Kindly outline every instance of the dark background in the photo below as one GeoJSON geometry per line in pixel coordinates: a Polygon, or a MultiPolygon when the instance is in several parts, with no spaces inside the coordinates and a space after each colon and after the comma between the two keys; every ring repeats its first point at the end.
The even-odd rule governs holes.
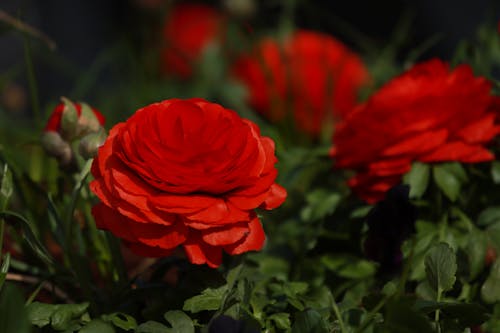
{"type": "MultiPolygon", "coordinates": [[[[13,16],[18,17],[48,35],[58,46],[54,52],[37,42],[32,43],[34,66],[42,105],[57,96],[68,94],[74,80],[82,74],[119,40],[129,40],[132,44],[144,37],[144,26],[161,22],[161,11],[144,7],[139,0],[3,0],[0,4],[0,9],[13,16]]],[[[363,40],[380,47],[390,42],[395,31],[402,28],[404,22],[409,23],[405,43],[400,50],[401,57],[412,48],[439,34],[439,42],[422,54],[420,59],[438,56],[449,60],[459,40],[473,38],[478,27],[484,23],[495,24],[499,18],[499,1],[481,0],[422,0],[346,1],[309,0],[299,1],[295,15],[296,26],[315,29],[331,33],[359,50],[363,40]]],[[[24,58],[23,39],[18,32],[5,31],[0,36],[0,76],[14,78],[21,88],[27,86],[23,73],[25,65],[24,58]],[[18,75],[7,75],[17,71],[18,75]]],[[[263,1],[258,1],[258,10],[248,24],[272,28],[285,7],[278,1],[263,1]]],[[[103,87],[115,84],[121,78],[117,71],[105,66],[99,74],[99,84],[103,87]]],[[[85,97],[92,99],[94,89],[89,89],[85,97]]],[[[217,6],[221,5],[216,1],[205,1],[217,6]]],[[[19,108],[25,111],[29,108],[26,104],[19,108]]]]}

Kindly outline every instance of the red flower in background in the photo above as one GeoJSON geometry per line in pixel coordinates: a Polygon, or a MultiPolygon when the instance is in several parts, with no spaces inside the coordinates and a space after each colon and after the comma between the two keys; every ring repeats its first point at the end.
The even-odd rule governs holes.
{"type": "Polygon", "coordinates": [[[450,71],[448,64],[438,60],[432,60],[417,65],[385,85],[366,102],[359,106],[338,125],[333,138],[334,146],[332,153],[337,167],[356,170],[357,174],[349,180],[349,185],[359,196],[370,203],[382,199],[386,190],[400,182],[402,175],[410,170],[412,161],[431,162],[457,161],[465,163],[473,163],[494,160],[494,155],[484,147],[499,133],[500,129],[495,123],[500,108],[499,99],[490,94],[491,83],[482,77],[475,77],[469,65],[461,65],[450,71]]]}
{"type": "Polygon", "coordinates": [[[162,71],[166,74],[173,74],[183,78],[189,78],[193,72],[193,66],[200,57],[205,47],[210,43],[216,41],[221,33],[224,23],[224,19],[221,13],[217,12],[214,8],[203,4],[191,3],[184,3],[175,6],[171,9],[166,19],[163,31],[164,41],[165,45],[162,50],[161,54],[162,64],[162,71]]]}
{"type": "Polygon", "coordinates": [[[274,122],[285,118],[286,110],[290,107],[296,122],[299,127],[308,133],[315,135],[319,133],[323,123],[328,116],[341,117],[347,114],[355,105],[359,88],[368,83],[369,75],[360,58],[339,41],[329,35],[310,31],[297,31],[281,45],[273,39],[265,39],[258,44],[252,54],[243,56],[234,64],[233,73],[249,88],[249,103],[259,112],[274,122]]]}
{"type": "Polygon", "coordinates": [[[100,149],[92,167],[92,173],[96,179],[90,184],[92,190],[103,202],[93,207],[93,211],[98,227],[108,230],[124,241],[131,250],[144,256],[156,257],[169,255],[176,247],[181,246],[192,263],[216,267],[221,263],[222,251],[234,255],[262,248],[265,238],[261,224],[254,210],[258,208],[271,209],[278,207],[285,200],[286,191],[274,182],[277,175],[275,167],[274,142],[269,138],[260,136],[259,128],[249,120],[241,119],[236,113],[221,106],[201,99],[180,100],[173,99],[147,106],[139,110],[125,123],[117,124],[110,132],[108,139],[100,149]]]}

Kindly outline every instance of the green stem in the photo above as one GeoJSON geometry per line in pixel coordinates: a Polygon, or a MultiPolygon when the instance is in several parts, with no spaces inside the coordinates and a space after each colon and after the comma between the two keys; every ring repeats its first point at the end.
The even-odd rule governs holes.
{"type": "Polygon", "coordinates": [[[416,244],[415,237],[412,237],[411,242],[411,246],[410,253],[406,262],[404,266],[401,278],[399,282],[398,290],[397,295],[399,296],[404,293],[406,282],[408,278],[413,259],[414,256],[415,242],[416,244]]]}
{"type": "Polygon", "coordinates": [[[29,41],[29,37],[26,35],[24,35],[24,53],[25,61],[27,72],[27,77],[28,81],[31,100],[32,109],[34,117],[37,130],[41,127],[41,114],[40,110],[38,92],[32,59],[29,41]]]}
{"type": "Polygon", "coordinates": [[[356,329],[355,333],[362,333],[368,326],[373,320],[380,309],[384,306],[391,296],[387,295],[381,300],[380,300],[378,304],[368,313],[364,322],[356,329]]]}
{"type": "MultiPolygon", "coordinates": [[[[440,314],[440,310],[438,309],[436,309],[435,313],[435,317],[434,319],[436,324],[437,330],[438,333],[441,333],[441,328],[439,322],[440,314]]],[[[439,303],[441,300],[442,294],[442,290],[439,286],[437,292],[437,296],[436,301],[439,303]]]]}
{"type": "Polygon", "coordinates": [[[335,299],[332,294],[332,304],[333,310],[338,320],[341,332],[343,333],[347,333],[348,332],[343,321],[341,313],[339,308],[335,299]]]}

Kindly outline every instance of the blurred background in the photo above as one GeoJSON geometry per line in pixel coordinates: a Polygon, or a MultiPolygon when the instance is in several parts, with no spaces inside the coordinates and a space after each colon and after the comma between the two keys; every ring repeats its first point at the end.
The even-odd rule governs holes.
{"type": "MultiPolygon", "coordinates": [[[[214,92],[213,83],[199,82],[198,78],[183,80],[162,73],[158,58],[162,45],[163,27],[169,11],[173,6],[186,1],[152,0],[43,0],[3,0],[0,4],[0,103],[2,114],[9,113],[9,119],[2,115],[0,121],[23,121],[32,116],[37,104],[40,109],[41,124],[48,116],[48,112],[58,101],[60,96],[67,96],[76,100],[84,100],[100,109],[113,122],[128,116],[138,107],[146,103],[174,96],[182,97],[192,95],[221,99],[220,92],[214,92]]],[[[295,28],[303,28],[325,32],[336,37],[362,56],[370,69],[377,65],[377,57],[387,56],[387,47],[391,48],[391,57],[403,65],[409,53],[412,61],[436,57],[451,59],[459,43],[464,39],[473,40],[482,25],[496,25],[500,16],[499,1],[479,0],[423,0],[419,1],[399,0],[368,1],[282,0],[214,0],[199,2],[211,6],[229,17],[230,25],[238,27],[238,31],[225,42],[239,44],[233,51],[270,32],[274,33],[295,28]]],[[[386,70],[388,77],[396,71],[386,70]]]]}

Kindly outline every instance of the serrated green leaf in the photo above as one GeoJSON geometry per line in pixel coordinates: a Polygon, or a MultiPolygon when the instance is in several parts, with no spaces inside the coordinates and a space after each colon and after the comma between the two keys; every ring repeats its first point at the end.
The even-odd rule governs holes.
{"type": "Polygon", "coordinates": [[[94,319],[86,324],[83,328],[78,331],[80,333],[115,333],[115,330],[111,324],[100,319],[94,319]]]}
{"type": "Polygon", "coordinates": [[[313,333],[328,333],[329,331],[326,323],[324,319],[321,314],[316,311],[311,309],[305,311],[297,313],[295,316],[295,320],[292,327],[292,333],[306,333],[304,332],[313,333]]]}
{"type": "Polygon", "coordinates": [[[26,307],[29,321],[34,325],[40,327],[40,328],[50,324],[51,316],[56,311],[57,305],[41,303],[39,302],[33,302],[26,307]]]}
{"type": "Polygon", "coordinates": [[[194,325],[192,319],[183,312],[175,310],[176,311],[170,311],[164,314],[165,319],[172,327],[172,333],[182,332],[183,333],[194,333],[195,331],[194,325]]]}
{"type": "Polygon", "coordinates": [[[442,163],[444,164],[435,165],[433,168],[433,176],[434,180],[437,185],[441,190],[452,202],[456,201],[460,193],[461,187],[467,180],[467,176],[465,171],[462,166],[458,163],[442,163]]]}
{"type": "Polygon", "coordinates": [[[107,315],[103,315],[101,319],[107,322],[110,322],[115,326],[122,329],[127,331],[133,329],[137,328],[137,323],[134,317],[131,316],[127,314],[119,312],[118,312],[107,315]]]}
{"type": "Polygon", "coordinates": [[[222,301],[224,296],[227,291],[227,285],[225,285],[215,289],[211,288],[204,289],[201,294],[188,299],[184,303],[183,310],[192,312],[190,313],[195,313],[206,310],[216,310],[220,308],[222,301]]]}
{"type": "Polygon", "coordinates": [[[425,269],[427,280],[432,288],[437,291],[439,290],[444,291],[450,290],[454,284],[456,279],[455,275],[457,270],[456,256],[452,248],[447,243],[439,243],[430,249],[425,258],[425,269]]]}
{"type": "Polygon", "coordinates": [[[492,266],[488,277],[481,287],[481,297],[485,303],[494,303],[500,301],[500,259],[497,259],[492,266]]]}
{"type": "Polygon", "coordinates": [[[274,322],[274,324],[278,329],[285,330],[289,330],[291,326],[290,315],[289,313],[277,313],[270,315],[267,320],[274,322]]]}
{"type": "Polygon", "coordinates": [[[54,329],[59,330],[65,330],[69,328],[73,323],[71,322],[83,315],[86,311],[90,303],[87,302],[79,304],[61,304],[57,305],[55,310],[51,316],[51,325],[54,329]]]}
{"type": "Polygon", "coordinates": [[[154,321],[148,321],[142,324],[141,324],[136,328],[135,333],[171,333],[170,329],[164,325],[158,322],[154,321]]]}
{"type": "Polygon", "coordinates": [[[426,190],[428,186],[430,173],[430,168],[428,164],[418,162],[414,162],[411,169],[407,174],[405,174],[402,181],[410,186],[410,192],[409,194],[410,198],[419,198],[423,195],[426,190]]]}

